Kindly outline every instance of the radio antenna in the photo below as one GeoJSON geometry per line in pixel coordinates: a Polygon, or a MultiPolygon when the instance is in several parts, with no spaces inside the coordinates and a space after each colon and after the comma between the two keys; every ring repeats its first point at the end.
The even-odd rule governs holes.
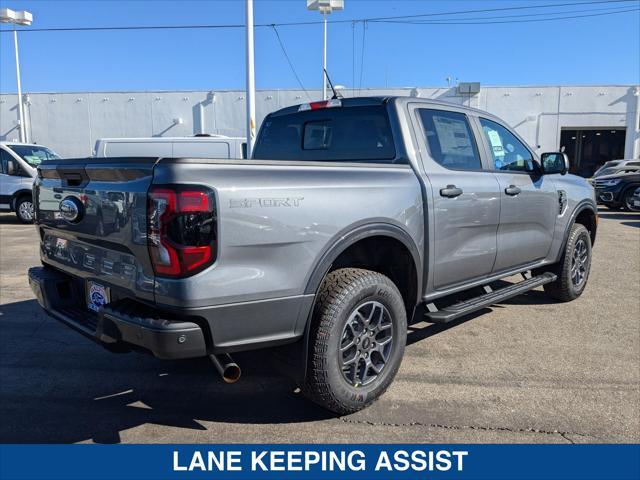
{"type": "Polygon", "coordinates": [[[332,99],[337,99],[342,98],[342,94],[341,96],[334,87],[334,86],[332,82],[326,69],[323,69],[327,80],[333,93],[332,99]]]}

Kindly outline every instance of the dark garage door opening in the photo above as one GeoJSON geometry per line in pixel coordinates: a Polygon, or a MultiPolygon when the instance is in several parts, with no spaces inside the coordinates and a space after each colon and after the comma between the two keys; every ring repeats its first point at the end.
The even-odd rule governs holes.
{"type": "Polygon", "coordinates": [[[624,158],[626,129],[614,128],[592,129],[563,129],[561,131],[561,139],[560,146],[568,155],[570,162],[570,172],[588,178],[606,161],[624,158]]]}

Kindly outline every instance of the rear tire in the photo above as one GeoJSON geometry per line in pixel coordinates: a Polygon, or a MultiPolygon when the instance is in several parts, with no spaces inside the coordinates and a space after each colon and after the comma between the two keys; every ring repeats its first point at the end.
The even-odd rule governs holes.
{"type": "Polygon", "coordinates": [[[404,301],[395,284],[387,277],[379,273],[362,269],[346,268],[330,272],[323,281],[316,302],[309,337],[309,363],[302,391],[309,399],[326,409],[340,415],[352,413],[367,407],[383,394],[395,377],[403,357],[406,341],[407,321],[404,301]]]}
{"type": "Polygon", "coordinates": [[[15,208],[15,212],[17,217],[20,222],[26,224],[33,223],[34,219],[34,208],[31,196],[22,196],[16,201],[15,208]]]}
{"type": "Polygon", "coordinates": [[[560,262],[549,270],[557,275],[557,280],[544,285],[544,291],[551,297],[562,302],[567,302],[578,298],[583,292],[586,286],[590,270],[592,249],[591,248],[591,239],[588,231],[583,225],[575,223],[572,227],[560,262]]]}

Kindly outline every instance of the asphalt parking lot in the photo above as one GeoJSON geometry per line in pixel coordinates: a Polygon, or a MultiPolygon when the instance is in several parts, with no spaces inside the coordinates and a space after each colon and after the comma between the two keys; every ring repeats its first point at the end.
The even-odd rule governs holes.
{"type": "Polygon", "coordinates": [[[244,377],[234,385],[224,385],[208,360],[166,362],[136,353],[113,355],[41,313],[28,286],[26,268],[39,264],[36,229],[16,223],[14,215],[0,214],[0,441],[4,443],[131,442],[135,443],[264,442],[522,442],[563,443],[640,441],[640,214],[602,211],[589,284],[582,298],[570,304],[555,304],[538,290],[444,327],[420,323],[412,327],[402,368],[388,392],[370,409],[338,419],[304,400],[290,380],[278,374],[265,352],[237,355],[244,377]]]}

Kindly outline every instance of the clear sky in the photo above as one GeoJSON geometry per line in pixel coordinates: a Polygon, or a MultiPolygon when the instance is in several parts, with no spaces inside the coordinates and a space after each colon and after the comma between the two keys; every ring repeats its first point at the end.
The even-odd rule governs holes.
{"type": "MultiPolygon", "coordinates": [[[[366,22],[346,22],[329,25],[329,71],[334,82],[348,87],[417,86],[444,86],[448,76],[465,81],[479,81],[486,85],[577,84],[640,84],[640,0],[625,2],[570,5],[554,8],[513,10],[443,16],[420,17],[416,20],[458,22],[519,21],[515,23],[455,24],[430,24],[366,22]],[[544,22],[521,22],[542,19],[547,15],[568,16],[601,14],[626,9],[637,9],[621,13],[544,22]]],[[[19,33],[23,90],[29,92],[64,91],[243,89],[245,85],[244,28],[218,29],[37,32],[19,33]]],[[[244,24],[244,1],[71,1],[0,0],[2,7],[30,10],[34,16],[33,28],[163,25],[244,24]]],[[[345,20],[483,9],[574,3],[580,0],[405,1],[345,0],[345,11],[332,13],[330,20],[345,20]]],[[[305,88],[320,88],[321,81],[322,25],[278,26],[278,31],[305,88]]],[[[284,56],[272,27],[260,27],[255,30],[256,88],[296,88],[298,84],[284,56]]],[[[320,21],[320,13],[307,11],[305,0],[255,0],[255,24],[320,21]]],[[[0,34],[0,92],[15,92],[15,78],[12,34],[0,34]]]]}

